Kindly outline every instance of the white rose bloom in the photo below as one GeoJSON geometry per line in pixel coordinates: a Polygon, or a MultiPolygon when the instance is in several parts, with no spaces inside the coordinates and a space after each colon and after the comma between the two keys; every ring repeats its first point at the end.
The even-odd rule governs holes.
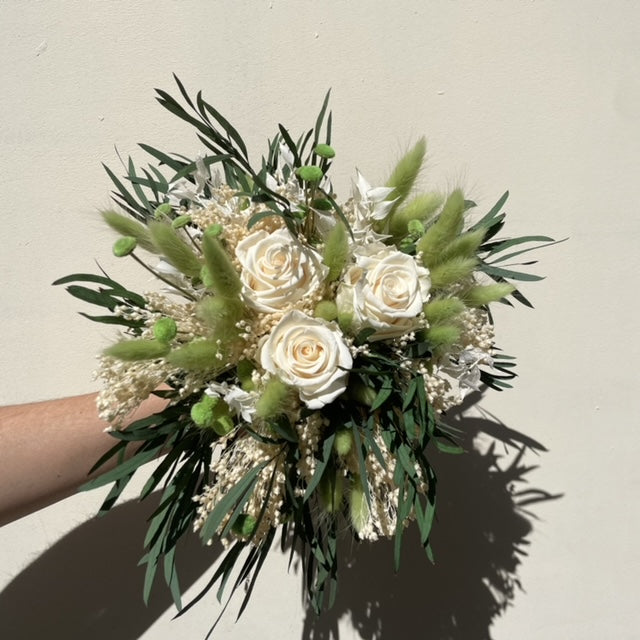
{"type": "Polygon", "coordinates": [[[296,309],[285,314],[262,346],[260,354],[261,365],[268,372],[278,377],[281,381],[297,390],[301,399],[310,409],[318,409],[331,402],[346,389],[348,373],[353,363],[351,354],[336,324],[309,317],[296,309]]]}
{"type": "Polygon", "coordinates": [[[337,294],[336,300],[340,313],[352,314],[355,332],[368,326],[376,330],[371,339],[378,340],[400,336],[418,327],[423,305],[429,300],[430,280],[428,270],[418,264],[413,257],[381,243],[372,243],[358,248],[354,254],[355,262],[345,273],[337,294]]]}
{"type": "Polygon", "coordinates": [[[253,233],[237,244],[236,255],[242,266],[241,278],[243,286],[243,296],[247,304],[262,312],[276,312],[283,309],[286,304],[295,302],[317,290],[327,276],[328,267],[322,264],[322,257],[311,248],[305,246],[292,236],[285,227],[272,233],[263,230],[253,233]]]}

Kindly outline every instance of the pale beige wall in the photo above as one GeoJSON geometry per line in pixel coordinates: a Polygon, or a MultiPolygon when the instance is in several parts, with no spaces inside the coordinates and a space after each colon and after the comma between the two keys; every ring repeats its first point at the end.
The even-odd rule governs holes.
{"type": "MultiPolygon", "coordinates": [[[[508,353],[518,354],[520,377],[513,391],[488,395],[482,404],[510,426],[545,444],[550,452],[529,461],[541,467],[530,475],[530,484],[565,497],[537,507],[531,546],[518,572],[525,590],[490,628],[495,639],[636,638],[638,633],[639,514],[638,315],[640,128],[640,5],[634,1],[434,1],[370,2],[273,0],[269,1],[0,2],[0,195],[1,199],[0,310],[2,318],[0,404],[50,398],[93,390],[94,355],[113,334],[75,314],[80,305],[50,282],[66,273],[93,271],[95,258],[110,272],[145,287],[146,276],[109,258],[110,240],[94,213],[108,202],[109,182],[99,163],[118,164],[114,149],[139,158],[138,141],[187,154],[199,150],[192,133],[154,104],[153,87],[172,88],[172,71],[230,116],[257,153],[280,120],[296,131],[311,124],[325,91],[331,86],[338,159],[333,167],[337,186],[344,196],[356,166],[372,181],[383,179],[401,149],[425,132],[430,146],[428,180],[438,186],[462,184],[484,209],[509,187],[510,234],[541,233],[571,240],[538,255],[545,282],[524,287],[537,308],[498,313],[498,337],[508,353]]],[[[113,520],[83,526],[99,505],[100,495],[76,496],[0,530],[0,600],[2,637],[31,637],[35,628],[53,638],[114,637],[156,639],[203,637],[218,609],[203,605],[176,623],[161,596],[150,611],[138,610],[139,576],[131,571],[141,543],[140,513],[124,511],[113,520]],[[120,544],[130,547],[121,562],[112,549],[120,544]]],[[[232,611],[221,625],[221,638],[301,638],[304,621],[297,576],[285,574],[285,561],[276,552],[270,560],[245,617],[234,628],[232,611]]],[[[439,590],[413,571],[411,586],[380,584],[383,638],[438,637],[439,608],[455,606],[432,595],[439,590]],[[398,622],[396,601],[423,590],[426,598],[403,629],[398,622]]],[[[376,637],[356,576],[342,604],[353,603],[355,623],[345,614],[340,622],[341,640],[376,637]]],[[[448,580],[464,594],[474,570],[459,565],[448,580]]],[[[476,629],[458,638],[481,638],[482,614],[474,623],[471,600],[468,613],[457,613],[476,629]]],[[[388,550],[374,551],[371,563],[390,563],[388,550]]],[[[192,552],[190,564],[206,561],[192,552]]]]}

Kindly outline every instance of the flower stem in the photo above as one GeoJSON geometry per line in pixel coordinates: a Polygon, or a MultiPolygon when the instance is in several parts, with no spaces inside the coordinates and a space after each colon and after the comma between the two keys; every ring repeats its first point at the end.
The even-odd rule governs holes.
{"type": "Polygon", "coordinates": [[[165,283],[171,287],[179,291],[187,298],[195,302],[198,300],[190,293],[178,285],[163,276],[155,271],[133,253],[128,254],[144,268],[157,278],[165,283]]]}

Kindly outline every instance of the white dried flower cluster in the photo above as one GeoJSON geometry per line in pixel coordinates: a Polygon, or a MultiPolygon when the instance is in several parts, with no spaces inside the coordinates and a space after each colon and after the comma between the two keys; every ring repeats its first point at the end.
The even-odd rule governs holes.
{"type": "Polygon", "coordinates": [[[251,203],[247,197],[241,197],[226,184],[213,191],[212,201],[205,208],[194,208],[187,211],[191,218],[193,223],[202,232],[216,223],[223,226],[225,245],[234,264],[239,269],[240,265],[236,257],[236,248],[239,243],[256,230],[275,231],[283,226],[282,218],[275,216],[268,216],[259,221],[249,230],[248,223],[252,216],[267,211],[266,205],[251,203]]]}
{"type": "MultiPolygon", "coordinates": [[[[147,309],[155,314],[153,321],[161,317],[167,317],[171,318],[176,322],[178,333],[177,340],[181,342],[188,342],[200,336],[204,333],[204,325],[198,318],[195,313],[195,303],[189,301],[185,302],[178,302],[159,292],[145,292],[144,297],[147,302],[147,309]]],[[[150,329],[153,323],[147,320],[147,325],[150,329]]]]}
{"type": "Polygon", "coordinates": [[[455,406],[460,405],[463,399],[459,393],[455,392],[451,384],[451,380],[438,374],[438,368],[434,366],[434,373],[423,373],[428,401],[433,408],[438,413],[443,413],[455,406]]]}
{"type": "Polygon", "coordinates": [[[296,429],[299,439],[298,444],[300,451],[300,457],[297,467],[301,478],[308,483],[312,478],[317,466],[316,454],[319,448],[321,437],[325,428],[329,421],[323,417],[321,413],[317,412],[312,414],[302,421],[296,423],[296,429]]]}
{"type": "Polygon", "coordinates": [[[367,540],[374,541],[382,537],[391,537],[395,532],[397,521],[398,490],[393,481],[393,472],[396,462],[384,443],[380,435],[376,434],[374,438],[384,459],[385,467],[381,465],[377,457],[372,452],[367,455],[365,462],[367,470],[369,489],[374,498],[370,507],[369,517],[366,522],[364,527],[358,532],[360,537],[367,540]]]}
{"type": "Polygon", "coordinates": [[[457,319],[462,330],[460,339],[461,349],[476,348],[485,352],[489,358],[492,354],[494,345],[494,329],[493,325],[489,320],[488,314],[485,310],[478,308],[467,308],[459,315],[457,319]]]}
{"type": "MultiPolygon", "coordinates": [[[[195,499],[198,504],[197,517],[194,523],[194,531],[198,531],[221,498],[251,470],[263,464],[267,463],[260,473],[251,496],[244,508],[244,513],[252,517],[257,521],[262,517],[252,539],[257,546],[271,527],[277,527],[282,521],[281,507],[283,503],[285,478],[283,467],[283,457],[279,453],[281,447],[260,442],[251,436],[238,439],[220,453],[219,458],[212,463],[211,468],[215,483],[205,488],[195,499]],[[269,499],[263,507],[270,490],[269,499]]],[[[220,526],[220,531],[224,528],[229,519],[227,514],[220,526]]]]}
{"type": "Polygon", "coordinates": [[[93,374],[103,382],[103,388],[98,395],[97,402],[98,413],[100,418],[116,428],[121,427],[125,418],[139,406],[156,389],[172,375],[173,369],[162,360],[126,362],[108,356],[99,356],[99,369],[93,374]]]}
{"type": "Polygon", "coordinates": [[[461,404],[469,391],[478,388],[480,377],[479,365],[493,366],[492,356],[494,345],[494,328],[485,309],[471,308],[463,311],[456,319],[461,332],[456,348],[443,355],[438,362],[429,367],[423,374],[429,402],[438,413],[444,413],[453,407],[461,404]]]}

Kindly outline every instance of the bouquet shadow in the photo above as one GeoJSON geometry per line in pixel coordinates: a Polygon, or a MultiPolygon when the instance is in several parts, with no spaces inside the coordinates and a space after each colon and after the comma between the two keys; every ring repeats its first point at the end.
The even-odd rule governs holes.
{"type": "Polygon", "coordinates": [[[395,572],[393,565],[393,541],[357,545],[346,539],[342,543],[340,558],[350,558],[340,566],[337,600],[333,608],[319,617],[311,610],[307,611],[302,640],[339,640],[339,620],[347,618],[363,640],[390,640],[400,636],[429,638],[435,640],[490,640],[490,623],[512,603],[518,589],[523,590],[516,572],[527,547],[535,515],[527,510],[528,505],[561,497],[527,486],[525,475],[534,468],[523,463],[527,449],[544,450],[542,445],[507,427],[491,416],[475,419],[463,418],[461,413],[447,418],[447,423],[464,427],[466,455],[439,454],[432,459],[439,482],[437,516],[432,539],[435,561],[433,565],[426,557],[419,542],[417,527],[412,526],[406,531],[399,573],[395,572]],[[474,436],[482,432],[494,438],[494,444],[484,453],[473,447],[474,436]]]}
{"type": "MultiPolygon", "coordinates": [[[[393,570],[393,542],[355,544],[345,538],[342,543],[338,595],[335,606],[318,617],[310,608],[305,616],[302,640],[339,640],[339,621],[347,616],[363,640],[388,640],[402,634],[445,640],[490,639],[490,622],[508,606],[520,586],[516,572],[528,542],[534,516],[523,509],[529,504],[559,497],[526,486],[525,474],[531,469],[522,462],[525,449],[544,449],[541,445],[491,419],[452,418],[454,423],[462,419],[468,453],[460,456],[441,454],[433,462],[439,479],[438,514],[432,540],[436,563],[432,565],[425,556],[413,527],[407,530],[399,574],[393,570]],[[496,440],[501,456],[491,449],[483,453],[473,448],[473,437],[482,431],[496,440]]],[[[141,594],[145,568],[138,567],[148,517],[156,506],[157,496],[143,504],[134,500],[115,507],[106,518],[96,518],[80,525],[44,552],[0,593],[0,615],[4,636],[17,640],[51,636],[70,639],[135,640],[173,604],[169,590],[160,584],[154,586],[148,607],[143,606],[141,594]]],[[[223,551],[221,545],[203,548],[196,536],[185,536],[177,557],[183,591],[207,571],[223,551]]]]}
{"type": "MultiPolygon", "coordinates": [[[[19,574],[0,594],[0,617],[3,637],[13,640],[31,640],[42,637],[61,638],[68,640],[114,640],[136,640],[174,603],[160,576],[152,591],[148,606],[143,605],[142,594],[145,568],[137,566],[143,552],[142,545],[147,527],[147,519],[158,505],[160,497],[158,492],[143,503],[132,501],[115,506],[105,518],[94,518],[77,527],[44,552],[19,574]]],[[[206,572],[222,551],[221,545],[204,547],[194,534],[183,538],[177,552],[182,587],[186,589],[206,572]]]]}

